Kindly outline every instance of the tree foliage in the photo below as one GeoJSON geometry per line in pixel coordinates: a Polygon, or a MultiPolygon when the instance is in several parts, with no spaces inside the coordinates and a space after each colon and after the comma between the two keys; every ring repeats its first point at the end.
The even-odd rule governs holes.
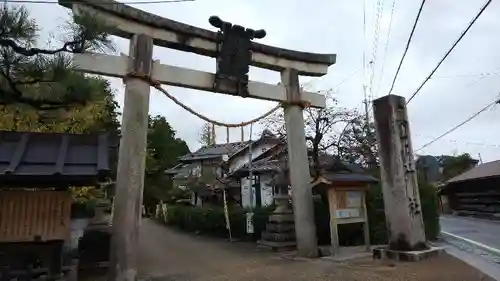
{"type": "Polygon", "coordinates": [[[114,49],[108,35],[109,27],[104,25],[92,15],[88,14],[75,15],[73,21],[62,26],[61,35],[58,39],[55,48],[49,45],[40,48],[38,40],[40,29],[35,20],[30,17],[25,7],[21,6],[5,6],[0,12],[0,105],[5,106],[22,104],[39,110],[62,109],[70,109],[76,105],[83,106],[95,95],[95,90],[84,75],[73,73],[70,54],[91,51],[114,49]]]}
{"type": "Polygon", "coordinates": [[[444,182],[445,181],[463,173],[464,172],[472,168],[478,161],[473,159],[468,153],[464,153],[457,156],[441,156],[443,169],[442,174],[444,182]]]}
{"type": "Polygon", "coordinates": [[[176,133],[165,118],[160,116],[149,117],[148,132],[148,139],[146,161],[146,174],[144,196],[144,204],[149,207],[156,206],[157,200],[166,199],[169,191],[172,187],[172,184],[164,174],[164,171],[177,165],[179,157],[190,152],[186,142],[176,136],[176,133]]]}
{"type": "Polygon", "coordinates": [[[149,117],[148,132],[148,154],[149,156],[147,166],[148,174],[153,174],[162,173],[166,170],[178,164],[178,158],[190,152],[186,142],[176,136],[176,133],[165,118],[165,117],[157,115],[159,116],[149,117]]]}
{"type": "MultiPolygon", "coordinates": [[[[85,105],[80,105],[69,108],[62,108],[47,110],[37,109],[25,104],[20,103],[5,105],[0,105],[0,130],[22,131],[45,132],[93,133],[102,132],[107,132],[114,136],[119,136],[119,119],[118,105],[114,98],[114,93],[108,81],[99,78],[87,77],[82,77],[82,83],[86,83],[87,88],[92,89],[92,96],[87,100],[85,105]]],[[[71,75],[82,75],[75,73],[71,75]]]]}

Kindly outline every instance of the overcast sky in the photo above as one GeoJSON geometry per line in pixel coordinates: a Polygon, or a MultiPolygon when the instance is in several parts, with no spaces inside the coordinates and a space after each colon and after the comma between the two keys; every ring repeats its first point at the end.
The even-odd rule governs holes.
{"type": "MultiPolygon", "coordinates": [[[[367,54],[366,62],[374,61],[373,96],[377,97],[387,94],[409,34],[420,3],[413,0],[397,0],[387,52],[385,50],[391,17],[392,0],[383,1],[383,12],[381,17],[376,60],[372,59],[375,27],[376,0],[366,0],[366,37],[363,36],[363,0],[272,0],[197,0],[193,2],[131,5],[139,8],[178,21],[213,30],[207,19],[212,15],[217,15],[225,20],[255,29],[264,28],[267,32],[267,37],[258,41],[267,44],[302,51],[337,54],[337,63],[330,68],[326,76],[319,78],[302,77],[300,82],[311,82],[316,89],[326,89],[334,87],[344,81],[335,91],[342,106],[361,109],[363,96],[363,51],[367,54]]],[[[500,28],[500,1],[494,1],[427,84],[408,106],[414,148],[418,148],[464,120],[494,100],[500,90],[500,40],[497,33],[500,28]]],[[[426,2],[411,45],[397,81],[393,93],[408,98],[428,74],[481,7],[484,1],[442,0],[426,2]]],[[[480,153],[484,162],[500,159],[500,109],[497,107],[487,111],[453,133],[418,153],[436,155],[468,152],[475,158],[480,153]]],[[[270,102],[252,100],[179,88],[169,87],[170,92],[187,104],[209,117],[226,122],[240,122],[258,116],[275,105],[270,102]]],[[[199,148],[198,134],[203,122],[177,106],[157,91],[152,91],[150,114],[165,116],[181,138],[186,140],[192,150],[199,148]]],[[[215,71],[215,63],[213,59],[163,48],[155,47],[154,57],[163,63],[207,71],[215,71]]],[[[56,31],[63,21],[69,19],[70,11],[56,4],[26,4],[45,34],[56,31]]],[[[274,83],[279,82],[279,73],[260,69],[252,68],[250,75],[252,80],[274,83]]],[[[123,104],[123,87],[120,79],[112,79],[119,103],[123,104]]],[[[126,53],[128,48],[127,40],[115,38],[119,51],[126,53]]],[[[225,141],[225,129],[219,128],[217,136],[219,142],[225,141]]],[[[236,142],[241,135],[235,130],[230,138],[236,142]]],[[[261,131],[259,127],[254,127],[254,132],[261,131]]]]}

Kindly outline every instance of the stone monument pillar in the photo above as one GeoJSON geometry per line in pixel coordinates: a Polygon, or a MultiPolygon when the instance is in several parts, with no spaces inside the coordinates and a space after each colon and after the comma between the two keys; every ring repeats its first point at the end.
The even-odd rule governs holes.
{"type": "Polygon", "coordinates": [[[416,171],[405,99],[400,96],[388,95],[374,101],[373,105],[379,150],[381,179],[389,243],[386,251],[386,256],[390,253],[397,257],[402,258],[401,253],[411,253],[412,257],[404,256],[411,260],[418,260],[427,255],[419,254],[415,257],[415,252],[422,252],[429,251],[429,247],[426,242],[416,171]]]}

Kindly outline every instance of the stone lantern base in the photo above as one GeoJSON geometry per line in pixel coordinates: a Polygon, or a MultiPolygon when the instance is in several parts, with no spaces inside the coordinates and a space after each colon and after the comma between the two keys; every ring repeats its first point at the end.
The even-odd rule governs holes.
{"type": "Polygon", "coordinates": [[[294,250],[296,247],[296,241],[293,212],[289,206],[288,201],[288,195],[278,195],[274,197],[278,206],[270,216],[266,225],[266,229],[262,234],[261,239],[258,243],[260,247],[275,251],[281,251],[294,250]]]}

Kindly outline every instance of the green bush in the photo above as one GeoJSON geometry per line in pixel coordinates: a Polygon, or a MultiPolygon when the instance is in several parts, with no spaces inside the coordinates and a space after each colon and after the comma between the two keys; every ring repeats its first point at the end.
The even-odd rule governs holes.
{"type": "MultiPolygon", "coordinates": [[[[228,233],[225,220],[224,208],[219,206],[196,207],[179,205],[168,205],[165,223],[176,227],[187,232],[197,233],[211,236],[222,237],[227,237],[228,233]]],[[[249,236],[246,232],[246,213],[248,210],[241,208],[230,208],[229,213],[231,228],[231,233],[233,238],[239,238],[260,239],[260,233],[264,230],[270,213],[274,210],[274,206],[267,206],[269,207],[257,208],[254,209],[254,229],[255,235],[249,236]]]]}
{"type": "MultiPolygon", "coordinates": [[[[184,231],[219,237],[228,237],[226,227],[223,207],[217,206],[197,207],[178,205],[168,205],[167,210],[166,223],[177,227],[184,231]]],[[[382,190],[380,185],[375,185],[367,192],[367,207],[370,230],[371,244],[387,244],[387,234],[382,190]]],[[[254,235],[249,236],[246,232],[246,218],[245,214],[248,210],[242,208],[234,207],[229,209],[232,234],[234,238],[260,239],[260,234],[265,228],[270,213],[274,210],[274,206],[254,209],[254,235]]],[[[434,187],[420,182],[419,186],[421,202],[427,240],[435,240],[440,230],[437,203],[437,195],[434,187]]],[[[330,233],[328,205],[319,200],[315,200],[315,220],[319,244],[330,244],[330,233]]],[[[341,245],[358,245],[363,243],[363,233],[360,224],[344,225],[339,227],[339,241],[341,245]]]]}
{"type": "Polygon", "coordinates": [[[314,200],[314,209],[316,229],[317,234],[318,244],[323,245],[331,244],[330,239],[331,239],[330,232],[330,220],[328,203],[326,203],[322,200],[314,200]]]}
{"type": "MultiPolygon", "coordinates": [[[[367,207],[370,230],[370,237],[372,244],[387,244],[387,233],[383,199],[381,187],[379,184],[371,187],[367,195],[367,207]]],[[[426,235],[426,240],[436,240],[440,231],[438,207],[436,190],[433,186],[420,181],[419,186],[420,199],[426,235]]]]}
{"type": "Polygon", "coordinates": [[[366,198],[367,212],[370,231],[370,239],[371,243],[376,245],[387,244],[387,235],[385,215],[384,204],[381,186],[380,184],[373,185],[368,191],[366,198]]]}
{"type": "Polygon", "coordinates": [[[434,186],[425,183],[421,183],[419,186],[419,191],[421,200],[422,210],[424,221],[426,236],[427,240],[436,240],[439,234],[440,230],[439,216],[438,207],[438,199],[436,189],[434,186]]]}

